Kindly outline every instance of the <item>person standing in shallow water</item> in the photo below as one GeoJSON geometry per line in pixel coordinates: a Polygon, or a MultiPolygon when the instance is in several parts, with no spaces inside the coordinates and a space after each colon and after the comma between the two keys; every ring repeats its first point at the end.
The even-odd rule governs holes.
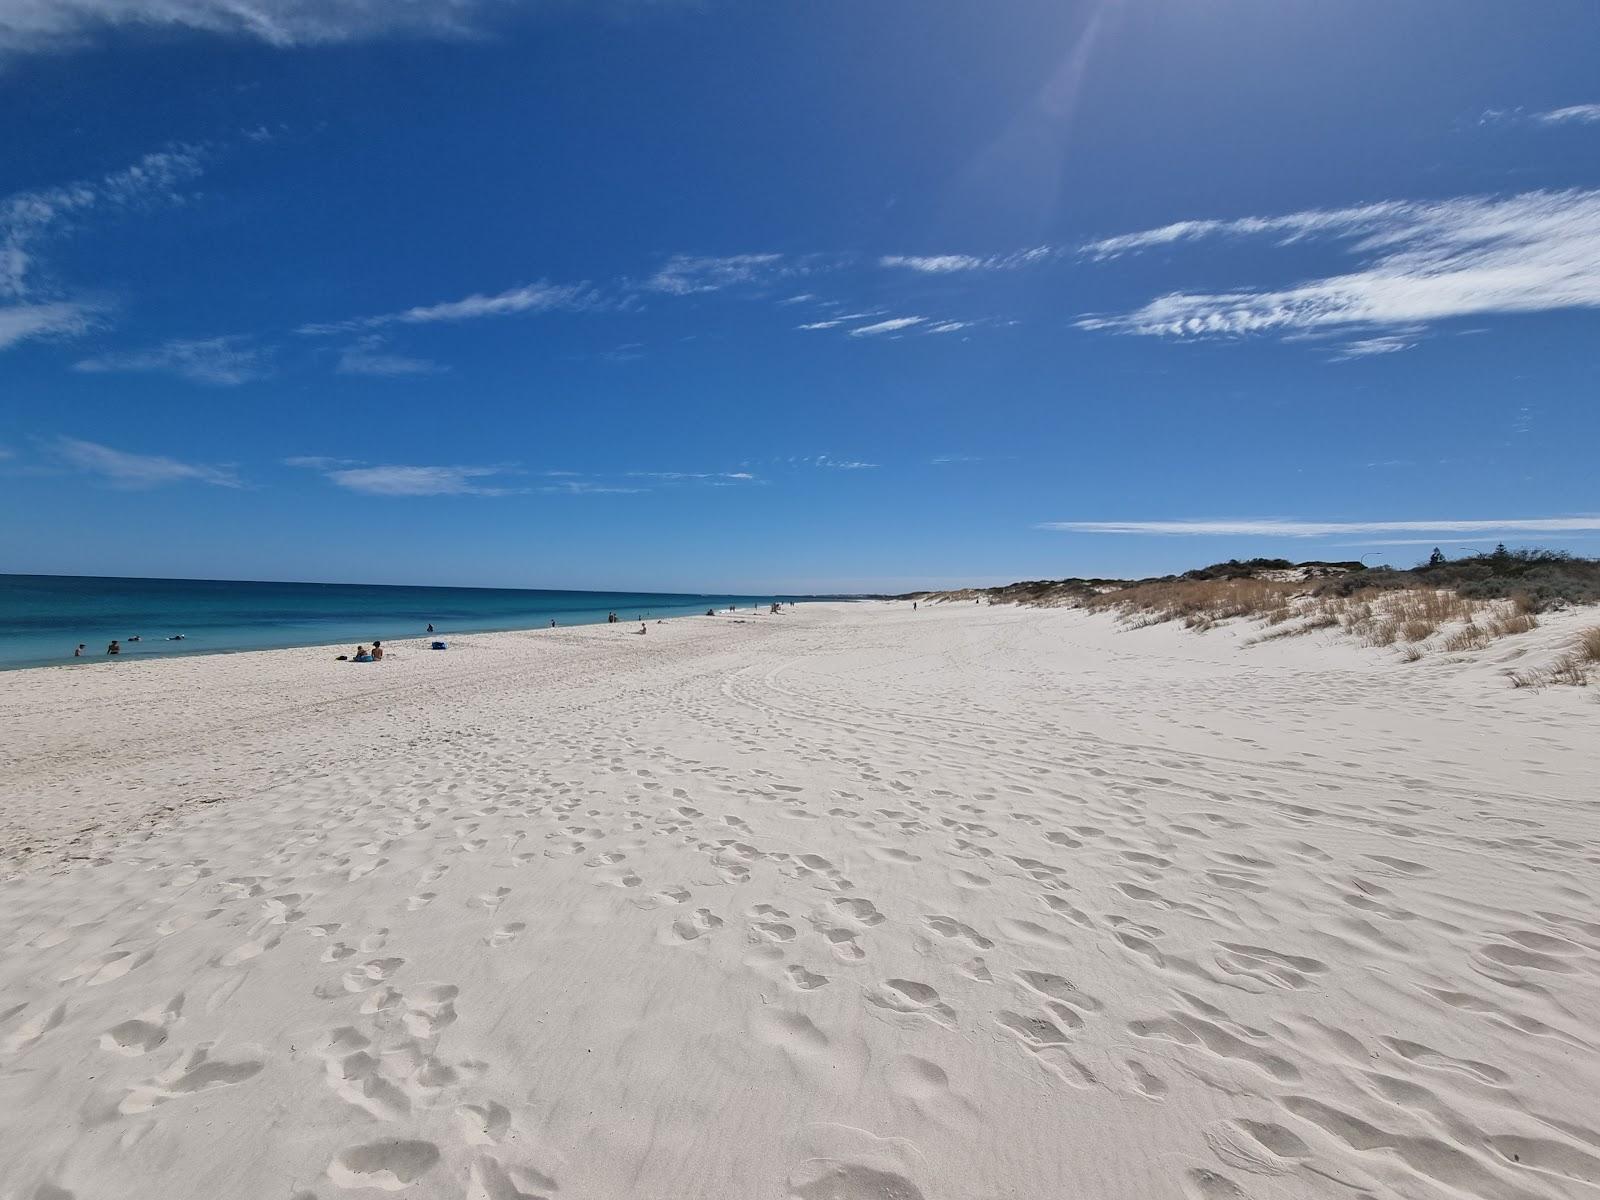
{"type": "Polygon", "coordinates": [[[121,651],[120,643],[116,640],[112,640],[108,646],[106,652],[107,655],[119,655],[121,651]]]}

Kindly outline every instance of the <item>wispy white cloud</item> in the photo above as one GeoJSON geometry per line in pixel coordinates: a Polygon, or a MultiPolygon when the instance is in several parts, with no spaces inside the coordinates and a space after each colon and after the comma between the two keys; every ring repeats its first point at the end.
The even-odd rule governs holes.
{"type": "Polygon", "coordinates": [[[924,323],[926,318],[918,316],[892,318],[848,330],[851,337],[879,336],[911,328],[924,323]]]}
{"type": "Polygon", "coordinates": [[[878,468],[879,464],[865,461],[846,459],[836,459],[828,454],[814,456],[808,460],[810,465],[826,469],[839,470],[853,470],[874,469],[878,468]]]}
{"type": "Polygon", "coordinates": [[[931,334],[943,334],[956,332],[974,327],[978,323],[971,321],[945,320],[926,326],[924,332],[931,334]]]}
{"type": "MultiPolygon", "coordinates": [[[[830,471],[852,471],[877,469],[880,464],[857,459],[837,457],[827,453],[805,454],[780,455],[756,461],[780,469],[798,470],[807,469],[830,471]]],[[[748,462],[740,465],[748,467],[754,464],[748,462]]]]}
{"type": "Polygon", "coordinates": [[[180,28],[211,34],[260,41],[278,47],[345,42],[394,34],[460,37],[473,35],[477,15],[497,5],[480,0],[306,0],[3,0],[0,4],[0,53],[61,52],[88,42],[111,30],[147,30],[180,28]]]}
{"type": "Polygon", "coordinates": [[[469,320],[562,310],[579,311],[596,307],[600,300],[587,283],[561,284],[539,281],[492,294],[473,294],[458,300],[420,306],[385,314],[328,323],[311,323],[300,326],[296,332],[312,336],[358,332],[398,324],[454,323],[469,320]]]}
{"type": "MultiPolygon", "coordinates": [[[[181,145],[144,155],[127,166],[92,180],[82,180],[56,187],[15,193],[0,200],[0,295],[21,295],[27,292],[26,280],[35,243],[71,228],[73,221],[94,210],[127,211],[185,202],[182,186],[197,178],[203,168],[204,150],[198,146],[181,145]]],[[[0,0],[0,30],[4,27],[4,6],[0,0]]]]}
{"type": "MultiPolygon", "coordinates": [[[[34,282],[40,252],[50,240],[70,234],[83,221],[95,214],[117,215],[186,201],[182,187],[200,174],[205,151],[197,147],[179,146],[142,156],[128,166],[100,177],[50,188],[14,193],[0,200],[0,350],[31,338],[78,335],[92,327],[103,306],[99,301],[63,295],[41,287],[34,282]]],[[[6,26],[6,2],[0,0],[0,43],[6,26]]]]}
{"type": "Polygon", "coordinates": [[[1600,103],[1590,103],[1563,107],[1534,114],[1534,120],[1547,125],[1572,124],[1600,124],[1600,103]]]}
{"type": "Polygon", "coordinates": [[[316,470],[328,470],[341,467],[360,466],[359,460],[324,456],[291,456],[281,460],[284,465],[292,467],[316,470]]]}
{"type": "Polygon", "coordinates": [[[368,334],[342,350],[336,368],[339,373],[383,377],[399,377],[443,372],[449,368],[430,360],[402,355],[388,351],[381,336],[368,334]]]}
{"type": "Polygon", "coordinates": [[[314,470],[339,487],[362,494],[389,497],[409,497],[455,495],[498,496],[525,493],[531,489],[524,486],[511,486],[503,482],[506,477],[517,473],[514,467],[506,465],[370,465],[354,460],[307,454],[283,459],[286,465],[314,470]]]}
{"type": "Polygon", "coordinates": [[[1314,538],[1343,535],[1413,533],[1452,534],[1566,533],[1600,531],[1600,514],[1548,518],[1462,519],[1316,522],[1276,519],[1221,520],[1127,521],[1094,522],[1090,521],[1045,522],[1035,527],[1044,530],[1097,534],[1166,536],[1232,536],[1314,538]]]}
{"type": "Polygon", "coordinates": [[[1340,346],[1333,357],[1335,361],[1340,361],[1385,355],[1409,350],[1419,342],[1415,333],[1397,333],[1353,340],[1340,346]]]}
{"type": "Polygon", "coordinates": [[[884,255],[877,260],[880,266],[893,269],[907,269],[926,274],[948,274],[965,272],[1011,270],[1047,261],[1062,253],[1054,247],[1041,246],[999,255],[977,256],[964,254],[912,255],[884,255]]]}
{"type": "Polygon", "coordinates": [[[844,318],[833,318],[799,325],[795,328],[804,331],[818,331],[836,328],[847,323],[844,318]]]}
{"type": "Polygon", "coordinates": [[[173,340],[148,350],[98,356],[75,363],[73,369],[84,373],[135,372],[151,371],[171,373],[195,382],[223,386],[235,386],[266,377],[269,373],[270,352],[253,344],[249,338],[239,335],[195,340],[173,340]]]}
{"type": "Polygon", "coordinates": [[[404,323],[450,322],[551,310],[589,307],[592,301],[586,284],[558,285],[542,281],[491,295],[474,294],[461,300],[411,308],[395,315],[392,319],[404,323]]]}
{"type": "Polygon", "coordinates": [[[507,469],[499,466],[459,466],[377,465],[331,469],[325,473],[330,481],[345,489],[370,495],[396,497],[457,495],[501,496],[525,491],[528,489],[486,482],[503,476],[507,469]]]}
{"type": "Polygon", "coordinates": [[[721,257],[682,255],[673,255],[644,285],[650,290],[679,296],[716,291],[741,284],[759,283],[803,273],[804,267],[786,261],[782,255],[774,253],[749,253],[721,257]]]}
{"type": "Polygon", "coordinates": [[[1491,125],[1514,123],[1528,123],[1546,126],[1581,124],[1600,124],[1600,103],[1585,103],[1541,111],[1530,112],[1523,108],[1485,110],[1480,119],[1480,124],[1491,125]]]}
{"type": "Polygon", "coordinates": [[[0,305],[0,350],[28,339],[55,336],[73,336],[85,332],[92,324],[98,309],[94,305],[64,301],[0,305]]]}
{"type": "Polygon", "coordinates": [[[144,489],[173,483],[194,482],[230,488],[244,487],[233,467],[189,463],[158,455],[141,455],[118,450],[98,443],[60,436],[52,444],[53,452],[79,471],[98,476],[114,486],[129,489],[144,489]]]}
{"type": "Polygon", "coordinates": [[[1250,216],[1241,218],[1185,220],[1146,230],[1100,239],[1083,244],[1079,252],[1092,260],[1106,260],[1129,254],[1217,237],[1269,237],[1279,245],[1290,245],[1309,238],[1329,234],[1346,235],[1377,231],[1388,223],[1404,216],[1410,206],[1400,202],[1382,202],[1373,204],[1326,210],[1311,210],[1271,217],[1250,216]]]}
{"type": "Polygon", "coordinates": [[[1136,334],[1194,338],[1355,327],[1420,327],[1454,317],[1600,307],[1600,190],[1533,191],[1505,198],[1467,197],[1432,203],[1393,202],[1336,210],[1308,211],[1275,218],[1186,222],[1089,244],[1084,253],[1100,259],[1198,239],[1266,235],[1282,243],[1323,236],[1349,241],[1351,250],[1369,260],[1357,270],[1276,289],[1167,294],[1128,314],[1088,316],[1077,322],[1080,328],[1136,334]]]}
{"type": "Polygon", "coordinates": [[[651,490],[643,487],[631,486],[582,479],[571,479],[542,486],[538,490],[547,494],[587,495],[608,494],[641,494],[651,490]]]}
{"type": "Polygon", "coordinates": [[[651,479],[667,482],[686,482],[705,483],[714,485],[753,482],[756,478],[754,474],[746,471],[728,472],[641,471],[631,471],[626,473],[629,478],[651,479]]]}

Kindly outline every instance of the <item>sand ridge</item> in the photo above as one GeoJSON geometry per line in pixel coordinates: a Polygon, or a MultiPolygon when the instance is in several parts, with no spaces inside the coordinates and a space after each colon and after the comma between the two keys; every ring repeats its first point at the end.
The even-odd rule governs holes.
{"type": "Polygon", "coordinates": [[[1069,1196],[1198,1200],[1370,1196],[1528,1200],[1600,1194],[1599,925],[1592,884],[1600,847],[1592,700],[1577,690],[1528,694],[1494,686],[1495,659],[1411,667],[1335,642],[1261,645],[1164,628],[1126,632],[1081,611],[807,605],[779,617],[486,635],[435,656],[407,645],[369,674],[313,650],[13,673],[0,709],[25,735],[5,753],[4,827],[13,862],[0,894],[0,1197],[133,1196],[704,1197],[855,1200],[1069,1196]]]}

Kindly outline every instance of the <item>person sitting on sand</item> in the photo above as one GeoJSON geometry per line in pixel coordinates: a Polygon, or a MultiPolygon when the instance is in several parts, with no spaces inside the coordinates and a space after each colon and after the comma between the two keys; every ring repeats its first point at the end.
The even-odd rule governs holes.
{"type": "Polygon", "coordinates": [[[119,655],[121,651],[120,643],[116,640],[112,640],[108,646],[106,653],[108,655],[119,655]]]}
{"type": "Polygon", "coordinates": [[[364,644],[357,647],[353,660],[356,662],[371,662],[374,660],[364,644]]]}
{"type": "Polygon", "coordinates": [[[375,640],[371,652],[372,661],[382,661],[384,652],[380,641],[375,640]]]}

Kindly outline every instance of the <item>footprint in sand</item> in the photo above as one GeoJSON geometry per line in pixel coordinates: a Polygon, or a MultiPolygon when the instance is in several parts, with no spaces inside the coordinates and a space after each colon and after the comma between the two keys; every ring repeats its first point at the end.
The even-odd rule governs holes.
{"type": "Polygon", "coordinates": [[[506,1107],[493,1101],[475,1105],[463,1105],[456,1110],[455,1117],[464,1138],[469,1144],[482,1145],[497,1144],[504,1139],[510,1123],[510,1113],[506,1107]]]}
{"type": "Polygon", "coordinates": [[[924,924],[941,936],[947,938],[958,938],[966,941],[976,948],[984,950],[991,949],[994,944],[991,940],[979,934],[969,926],[947,916],[933,915],[924,918],[924,924]]]}
{"type": "Polygon", "coordinates": [[[814,990],[826,985],[829,981],[827,977],[822,975],[813,973],[798,964],[792,964],[785,968],[785,974],[790,984],[798,990],[805,991],[814,990]]]}
{"type": "Polygon", "coordinates": [[[52,1008],[39,1013],[25,1022],[7,1036],[3,1045],[6,1053],[14,1053],[35,1043],[47,1033],[58,1026],[66,1015],[67,1009],[65,1003],[59,1003],[52,1008]]]}
{"type": "Polygon", "coordinates": [[[150,960],[154,952],[146,951],[136,955],[128,951],[114,951],[83,961],[59,978],[60,983],[80,980],[85,987],[95,987],[119,979],[150,960]]]}
{"type": "Polygon", "coordinates": [[[454,1002],[459,993],[458,986],[445,984],[423,985],[404,995],[406,1011],[402,1020],[405,1027],[412,1036],[421,1039],[434,1038],[457,1019],[454,1002]]]}
{"type": "Polygon", "coordinates": [[[1063,1030],[1046,1018],[1003,1011],[997,1017],[998,1023],[1018,1037],[1025,1047],[1067,1084],[1080,1089],[1094,1086],[1098,1082],[1092,1071],[1066,1049],[1071,1039],[1063,1030]]]}
{"type": "Polygon", "coordinates": [[[855,1163],[820,1160],[814,1160],[805,1164],[790,1180],[789,1200],[923,1200],[923,1193],[908,1179],[898,1174],[855,1163]]]}
{"type": "Polygon", "coordinates": [[[348,1147],[338,1153],[328,1167],[328,1177],[341,1188],[375,1188],[387,1191],[398,1191],[408,1188],[434,1168],[441,1158],[438,1148],[430,1142],[392,1139],[348,1147]]]}
{"type": "Polygon", "coordinates": [[[880,1008],[896,1012],[925,1016],[941,1025],[952,1026],[955,1020],[955,1012],[949,1005],[942,1002],[937,991],[929,985],[916,981],[900,979],[889,979],[867,997],[868,1002],[880,1008]]]}
{"type": "Polygon", "coordinates": [[[144,1083],[131,1088],[117,1107],[122,1114],[144,1113],[165,1102],[215,1088],[235,1085],[252,1077],[263,1069],[264,1061],[254,1058],[243,1058],[236,1061],[214,1060],[210,1058],[210,1046],[201,1044],[167,1069],[144,1083]]]}
{"type": "Polygon", "coordinates": [[[466,1200],[540,1200],[559,1189],[559,1184],[552,1178],[533,1168],[515,1164],[507,1165],[488,1155],[480,1155],[469,1168],[469,1187],[466,1200]]]}
{"type": "Polygon", "coordinates": [[[829,943],[835,955],[843,962],[858,962],[866,959],[866,952],[859,944],[857,933],[840,928],[822,928],[820,931],[825,940],[829,943]]]}
{"type": "Polygon", "coordinates": [[[388,977],[405,962],[402,958],[385,958],[371,960],[346,972],[342,979],[345,991],[352,993],[364,991],[386,981],[388,977]]]}
{"type": "Polygon", "coordinates": [[[885,919],[872,902],[863,898],[843,897],[832,901],[833,907],[845,917],[863,926],[872,927],[883,923],[885,919]]]}
{"type": "Polygon", "coordinates": [[[723,921],[707,908],[699,908],[689,915],[674,921],[661,937],[670,944],[687,944],[695,941],[723,925],[723,921]]]}
{"type": "Polygon", "coordinates": [[[149,1010],[130,1020],[119,1023],[101,1034],[100,1044],[103,1049],[129,1056],[137,1056],[150,1052],[166,1042],[171,1026],[181,1014],[185,996],[180,992],[162,1008],[149,1010]]]}

